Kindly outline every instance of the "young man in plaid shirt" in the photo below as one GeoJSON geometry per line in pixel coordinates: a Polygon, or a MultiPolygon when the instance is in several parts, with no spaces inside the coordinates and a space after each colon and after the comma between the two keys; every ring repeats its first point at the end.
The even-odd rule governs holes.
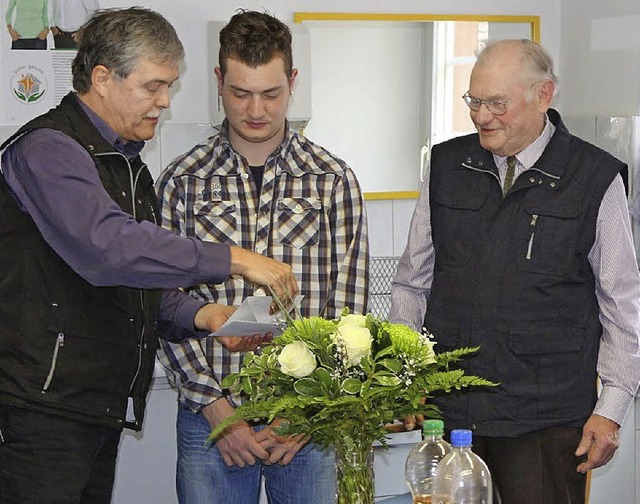
{"type": "MultiPolygon", "coordinates": [[[[177,233],[206,240],[239,245],[291,265],[304,297],[300,309],[303,316],[319,315],[336,318],[345,306],[353,313],[365,313],[368,293],[368,242],[363,197],[354,173],[344,162],[291,129],[285,116],[297,73],[292,64],[290,31],[284,24],[266,13],[245,11],[235,15],[220,34],[220,66],[215,71],[226,118],[219,133],[175,160],[160,177],[157,187],[161,198],[163,225],[177,233]]],[[[163,344],[160,356],[179,392],[177,487],[180,503],[258,503],[262,476],[270,502],[317,504],[334,501],[335,491],[333,456],[300,439],[276,437],[270,425],[255,426],[239,421],[211,446],[206,440],[211,428],[233,413],[238,399],[221,390],[220,383],[227,374],[240,370],[243,352],[233,352],[213,337],[200,341],[193,339],[177,344],[163,344]]],[[[236,277],[220,285],[201,285],[187,290],[194,298],[234,307],[255,293],[255,286],[236,277]]],[[[231,349],[250,350],[252,339],[241,342],[231,349]]]]}

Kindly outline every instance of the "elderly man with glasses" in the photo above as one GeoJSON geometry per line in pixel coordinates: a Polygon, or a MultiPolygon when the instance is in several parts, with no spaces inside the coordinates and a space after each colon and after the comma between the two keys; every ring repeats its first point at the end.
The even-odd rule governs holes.
{"type": "Polygon", "coordinates": [[[420,328],[424,326],[435,335],[440,351],[463,346],[481,346],[477,355],[462,364],[471,372],[501,383],[498,387],[436,398],[448,428],[473,428],[475,449],[488,464],[503,504],[584,503],[586,472],[609,462],[618,446],[618,432],[633,401],[640,379],[640,282],[622,176],[625,164],[600,149],[570,134],[551,104],[557,85],[552,60],[540,46],[528,40],[502,40],[485,46],[472,70],[469,89],[463,97],[477,132],[433,147],[430,170],[413,215],[409,239],[392,286],[391,320],[420,328]],[[603,389],[598,397],[596,385],[598,375],[603,389]]]}

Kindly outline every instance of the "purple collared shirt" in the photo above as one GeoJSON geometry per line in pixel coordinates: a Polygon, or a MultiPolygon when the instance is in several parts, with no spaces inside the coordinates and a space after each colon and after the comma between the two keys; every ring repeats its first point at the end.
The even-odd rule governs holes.
{"type": "MultiPolygon", "coordinates": [[[[196,311],[205,304],[179,292],[176,288],[205,283],[218,283],[226,280],[230,271],[230,250],[227,245],[203,242],[192,238],[180,237],[150,222],[138,222],[115,203],[103,187],[93,161],[87,151],[71,138],[56,130],[39,129],[22,136],[2,153],[1,168],[5,179],[21,209],[30,215],[45,240],[66,263],[93,286],[125,286],[137,288],[165,288],[160,320],[173,323],[173,331],[164,335],[170,339],[194,335],[193,321],[196,311]]],[[[127,159],[133,159],[142,149],[145,142],[123,142],[105,122],[83,104],[84,109],[92,122],[107,141],[127,159]]]]}

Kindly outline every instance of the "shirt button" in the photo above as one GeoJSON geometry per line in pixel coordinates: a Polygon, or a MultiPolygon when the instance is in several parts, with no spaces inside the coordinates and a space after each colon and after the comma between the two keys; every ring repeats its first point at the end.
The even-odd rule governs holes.
{"type": "Polygon", "coordinates": [[[126,192],[124,191],[122,191],[121,194],[123,197],[126,197],[126,192]]]}
{"type": "Polygon", "coordinates": [[[532,177],[528,180],[532,183],[535,183],[535,179],[536,178],[532,177]]]}
{"type": "Polygon", "coordinates": [[[249,178],[249,174],[247,173],[243,173],[242,176],[243,179],[247,180],[249,178]]]}

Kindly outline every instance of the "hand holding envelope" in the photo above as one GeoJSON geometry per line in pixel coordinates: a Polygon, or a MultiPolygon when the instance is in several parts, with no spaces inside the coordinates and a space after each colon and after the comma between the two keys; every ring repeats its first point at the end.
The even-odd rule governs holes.
{"type": "MultiPolygon", "coordinates": [[[[272,298],[269,296],[252,296],[245,299],[237,309],[221,327],[217,331],[210,333],[210,336],[218,337],[225,336],[254,336],[257,334],[264,336],[271,332],[274,336],[281,334],[281,327],[285,322],[284,314],[279,313],[271,314],[272,298]]],[[[297,308],[304,296],[297,295],[292,303],[297,308]]]]}

